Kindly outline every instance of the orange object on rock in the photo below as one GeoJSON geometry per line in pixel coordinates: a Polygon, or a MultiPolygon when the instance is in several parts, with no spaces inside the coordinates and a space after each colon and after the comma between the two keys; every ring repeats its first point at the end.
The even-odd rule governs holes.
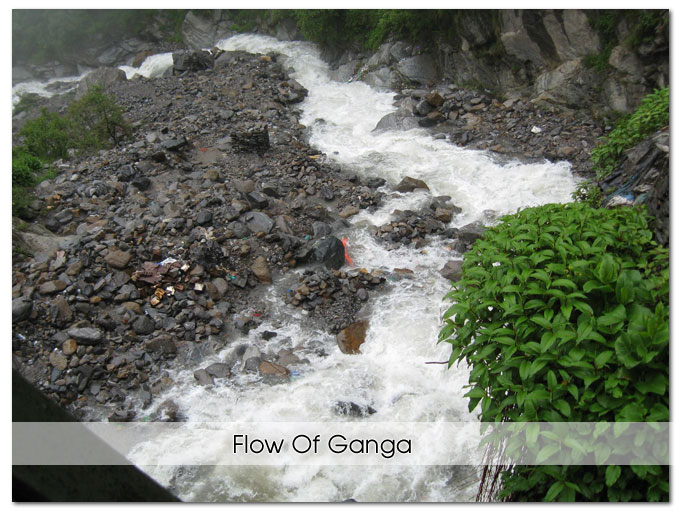
{"type": "Polygon", "coordinates": [[[347,247],[348,239],[349,238],[343,238],[342,241],[344,248],[345,254],[345,258],[348,263],[350,266],[354,266],[354,264],[348,253],[347,247]]]}

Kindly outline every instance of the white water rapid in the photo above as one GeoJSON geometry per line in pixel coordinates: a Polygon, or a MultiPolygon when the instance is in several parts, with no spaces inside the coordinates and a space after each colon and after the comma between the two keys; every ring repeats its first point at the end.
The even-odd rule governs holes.
{"type": "MultiPolygon", "coordinates": [[[[430,197],[425,191],[392,195],[376,213],[363,212],[351,218],[353,226],[345,232],[356,267],[392,271],[397,267],[413,270],[414,278],[391,282],[386,291],[377,294],[366,313],[370,326],[359,356],[344,355],[337,349],[333,336],[306,328],[303,314],[283,304],[284,284],[272,286],[263,325],[249,333],[248,343],[256,345],[265,354],[275,354],[283,348],[298,350],[311,364],[297,367],[291,382],[275,385],[260,383],[257,377],[239,374],[234,381],[206,388],[195,383],[192,366],[173,375],[174,387],[155,401],[174,400],[190,421],[212,422],[249,421],[286,421],[335,422],[342,420],[333,410],[336,401],[349,401],[373,407],[377,412],[361,421],[410,421],[415,422],[476,421],[476,415],[469,413],[464,388],[468,378],[467,368],[425,363],[449,360],[449,346],[436,344],[441,315],[446,306],[441,300],[451,286],[438,272],[447,260],[461,258],[435,240],[423,250],[406,247],[389,251],[370,234],[366,226],[386,223],[394,209],[416,209],[430,197]],[[264,330],[275,330],[279,335],[265,342],[260,338],[264,330]],[[318,356],[317,348],[325,346],[326,356],[318,356]]],[[[362,82],[342,83],[330,80],[328,68],[313,45],[254,35],[238,35],[217,44],[222,49],[264,53],[275,51],[289,56],[284,65],[293,68],[292,76],[310,91],[302,105],[302,123],[312,127],[311,145],[363,177],[382,177],[394,185],[406,176],[425,180],[434,196],[447,195],[464,211],[451,222],[454,228],[486,217],[485,210],[493,210],[497,215],[515,212],[518,208],[552,202],[568,202],[575,185],[568,163],[496,164],[487,154],[458,148],[445,141],[433,139],[425,130],[375,133],[371,132],[382,117],[394,110],[391,93],[377,92],[362,82]]],[[[401,501],[467,501],[474,500],[478,479],[475,467],[417,466],[291,466],[202,466],[180,471],[170,466],[147,466],[148,472],[187,501],[340,501],[352,498],[360,502],[401,501]]],[[[141,466],[158,462],[162,452],[183,439],[170,437],[145,443],[134,450],[131,459],[141,466]]],[[[229,349],[200,365],[229,359],[233,348],[229,349]]]]}

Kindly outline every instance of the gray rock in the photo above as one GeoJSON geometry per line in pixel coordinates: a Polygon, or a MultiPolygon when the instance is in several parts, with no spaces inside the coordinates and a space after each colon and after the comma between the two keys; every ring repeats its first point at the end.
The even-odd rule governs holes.
{"type": "Polygon", "coordinates": [[[222,363],[213,363],[205,368],[205,371],[210,375],[216,378],[228,378],[231,374],[231,372],[228,364],[222,363]]]}
{"type": "Polygon", "coordinates": [[[345,261],[345,248],[341,240],[333,236],[327,236],[314,244],[313,248],[315,261],[323,264],[330,269],[338,269],[342,267],[345,261]]]}
{"type": "Polygon", "coordinates": [[[143,316],[139,316],[133,321],[132,326],[136,334],[141,335],[148,335],[154,332],[155,328],[155,324],[153,320],[145,315],[141,315],[143,316]]]}
{"type": "Polygon", "coordinates": [[[452,260],[448,261],[440,271],[440,274],[445,278],[453,282],[456,282],[460,280],[462,275],[462,271],[461,270],[463,261],[459,260],[452,260]]]}
{"type": "Polygon", "coordinates": [[[74,338],[79,344],[84,345],[94,345],[99,343],[102,339],[102,332],[98,329],[88,327],[82,328],[75,328],[68,330],[68,335],[74,338]]]}
{"type": "Polygon", "coordinates": [[[196,223],[201,226],[206,225],[211,223],[213,219],[213,215],[211,211],[207,210],[204,209],[199,212],[196,218],[196,223]]]}
{"type": "Polygon", "coordinates": [[[263,232],[267,234],[271,231],[275,224],[275,223],[267,214],[260,212],[249,212],[243,215],[247,228],[254,233],[263,232]]]}
{"type": "Polygon", "coordinates": [[[105,260],[108,265],[114,268],[119,269],[123,269],[127,266],[131,259],[131,254],[127,252],[119,250],[114,249],[105,256],[105,260]]]}
{"type": "Polygon", "coordinates": [[[406,58],[399,61],[396,66],[397,71],[401,74],[404,79],[408,81],[421,83],[425,84],[431,82],[436,82],[438,79],[438,75],[435,60],[429,55],[424,54],[406,58]]]}
{"type": "Polygon", "coordinates": [[[80,99],[85,96],[92,87],[98,85],[106,89],[115,83],[127,80],[125,72],[117,68],[102,67],[91,72],[81,80],[76,91],[76,99],[80,99]]]}
{"type": "Polygon", "coordinates": [[[213,385],[214,383],[213,377],[204,369],[200,369],[196,371],[195,370],[194,375],[195,379],[197,380],[199,384],[205,386],[209,385],[213,385]]]}
{"type": "Polygon", "coordinates": [[[28,318],[32,310],[33,302],[29,299],[24,297],[20,297],[12,300],[12,323],[17,322],[22,320],[28,318]]]}
{"type": "Polygon", "coordinates": [[[177,353],[177,348],[175,342],[171,336],[163,335],[150,340],[146,342],[145,346],[145,350],[149,352],[155,353],[159,353],[163,355],[171,355],[177,353]]]}

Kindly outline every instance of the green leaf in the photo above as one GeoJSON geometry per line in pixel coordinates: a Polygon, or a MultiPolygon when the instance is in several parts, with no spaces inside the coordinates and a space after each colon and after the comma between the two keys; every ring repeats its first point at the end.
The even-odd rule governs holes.
{"type": "Polygon", "coordinates": [[[610,487],[614,485],[620,477],[621,471],[621,467],[618,465],[610,465],[606,467],[605,478],[606,486],[610,487]]]}
{"type": "Polygon", "coordinates": [[[613,355],[614,353],[611,351],[605,351],[596,356],[594,360],[595,367],[599,369],[603,367],[613,355]]]}
{"type": "Polygon", "coordinates": [[[560,450],[560,446],[556,444],[550,444],[545,446],[538,452],[536,460],[536,464],[542,464],[550,458],[560,450]]]}
{"type": "Polygon", "coordinates": [[[563,415],[567,418],[570,418],[571,414],[571,411],[570,406],[565,400],[559,399],[560,400],[556,400],[553,404],[556,409],[563,415]]]}
{"type": "Polygon", "coordinates": [[[559,494],[565,489],[565,485],[563,481],[555,481],[552,485],[547,492],[543,500],[545,502],[555,502],[559,494]]]}

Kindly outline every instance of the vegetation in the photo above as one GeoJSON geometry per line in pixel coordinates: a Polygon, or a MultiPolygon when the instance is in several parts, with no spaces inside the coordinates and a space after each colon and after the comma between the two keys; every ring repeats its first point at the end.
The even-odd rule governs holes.
{"type": "Polygon", "coordinates": [[[634,113],[621,119],[616,127],[592,152],[592,160],[600,178],[605,177],[613,171],[624,151],[628,150],[658,130],[669,125],[669,86],[657,90],[645,97],[634,113]]]}
{"type": "Polygon", "coordinates": [[[69,157],[69,150],[74,150],[79,154],[86,154],[116,145],[127,134],[129,129],[123,118],[122,109],[117,105],[112,97],[105,94],[100,86],[95,86],[81,99],[72,103],[64,116],[42,109],[39,117],[27,121],[19,134],[23,139],[23,145],[14,147],[12,153],[12,198],[13,214],[22,217],[27,215],[27,208],[31,201],[31,189],[42,179],[49,177],[50,173],[40,173],[46,163],[69,157]]]}
{"type": "MultiPolygon", "coordinates": [[[[450,365],[465,360],[471,368],[467,397],[471,411],[480,405],[482,421],[613,422],[669,421],[669,252],[654,243],[648,216],[638,209],[596,209],[582,203],[533,207],[503,218],[501,224],[489,230],[464,258],[462,279],[446,297],[453,302],[445,314],[439,341],[451,344],[450,365]]],[[[578,466],[520,466],[502,473],[503,489],[498,497],[516,501],[656,501],[669,499],[668,468],[656,466],[632,467],[578,466]]]]}

